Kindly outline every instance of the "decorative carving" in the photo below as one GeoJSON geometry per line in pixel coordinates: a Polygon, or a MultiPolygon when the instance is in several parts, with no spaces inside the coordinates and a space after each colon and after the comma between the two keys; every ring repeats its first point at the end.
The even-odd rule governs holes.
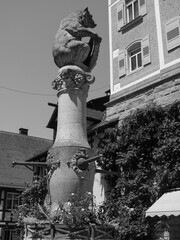
{"type": "Polygon", "coordinates": [[[46,161],[49,167],[50,166],[51,166],[54,161],[54,156],[53,152],[49,151],[48,150],[46,161]]]}
{"type": "Polygon", "coordinates": [[[84,161],[88,159],[88,156],[86,152],[86,149],[82,148],[80,149],[73,155],[72,159],[68,162],[67,163],[68,167],[73,169],[76,173],[78,176],[81,172],[82,173],[83,170],[87,170],[88,166],[88,165],[89,164],[84,161]]]}
{"type": "Polygon", "coordinates": [[[81,11],[77,11],[71,14],[66,18],[61,21],[60,26],[56,34],[53,46],[53,55],[56,65],[60,68],[67,65],[74,65],[78,66],[84,70],[84,71],[89,72],[93,69],[96,63],[98,56],[100,44],[102,39],[95,33],[94,33],[86,28],[94,28],[96,25],[90,13],[87,8],[81,11]],[[88,38],[90,39],[88,43],[83,42],[83,38],[88,38]]]}
{"type": "Polygon", "coordinates": [[[55,170],[59,167],[60,167],[60,161],[58,161],[54,162],[54,156],[53,152],[48,151],[47,157],[46,161],[49,168],[49,170],[47,174],[47,180],[49,181],[53,174],[55,170]]]}
{"type": "Polygon", "coordinates": [[[55,170],[59,167],[60,167],[60,162],[55,162],[57,163],[53,163],[50,168],[47,174],[47,180],[51,180],[50,179],[52,176],[55,170]]]}
{"type": "Polygon", "coordinates": [[[59,91],[63,89],[83,89],[83,88],[88,82],[88,86],[94,82],[95,81],[95,77],[89,73],[87,73],[83,71],[79,67],[73,66],[67,66],[60,69],[58,75],[54,81],[52,83],[52,88],[59,91]]]}

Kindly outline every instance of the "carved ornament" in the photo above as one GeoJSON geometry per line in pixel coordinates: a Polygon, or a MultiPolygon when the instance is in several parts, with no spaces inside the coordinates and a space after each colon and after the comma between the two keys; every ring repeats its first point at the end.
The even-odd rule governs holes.
{"type": "Polygon", "coordinates": [[[66,89],[77,89],[81,90],[85,88],[86,86],[88,89],[89,85],[90,84],[91,84],[95,81],[95,77],[89,73],[87,73],[83,71],[79,68],[75,66],[67,66],[60,69],[58,75],[52,83],[52,88],[58,91],[66,89]]]}

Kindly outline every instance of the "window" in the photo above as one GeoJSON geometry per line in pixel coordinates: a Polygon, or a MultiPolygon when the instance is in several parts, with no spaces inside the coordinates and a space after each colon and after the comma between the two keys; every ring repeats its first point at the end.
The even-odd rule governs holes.
{"type": "Polygon", "coordinates": [[[17,230],[13,229],[4,229],[3,234],[3,240],[11,240],[20,239],[20,236],[18,235],[20,235],[17,230]]]}
{"type": "Polygon", "coordinates": [[[118,59],[118,64],[119,76],[120,78],[127,74],[137,70],[145,66],[151,62],[150,49],[150,43],[149,36],[148,34],[145,38],[139,41],[137,41],[129,45],[126,50],[119,50],[118,59]]]}
{"type": "Polygon", "coordinates": [[[4,239],[7,240],[12,240],[12,231],[7,229],[5,229],[4,232],[4,239]]]}
{"type": "Polygon", "coordinates": [[[141,47],[141,43],[139,42],[135,44],[128,50],[129,66],[129,71],[131,72],[141,67],[142,67],[142,58],[141,47]]]}
{"type": "Polygon", "coordinates": [[[12,210],[16,209],[19,204],[19,194],[17,193],[7,193],[6,198],[6,210],[12,210]]]}
{"type": "Polygon", "coordinates": [[[35,166],[33,170],[33,181],[38,180],[45,176],[47,174],[46,169],[44,166],[35,166]]]}
{"type": "Polygon", "coordinates": [[[180,18],[179,16],[169,20],[166,24],[165,28],[166,32],[166,37],[167,47],[168,51],[173,49],[179,46],[180,46],[180,18]]]}
{"type": "Polygon", "coordinates": [[[126,8],[126,22],[128,23],[133,20],[139,16],[139,11],[138,0],[134,0],[132,1],[127,1],[126,8]]]}
{"type": "Polygon", "coordinates": [[[118,31],[121,30],[122,27],[127,24],[138,18],[140,16],[144,16],[146,13],[146,0],[119,0],[119,2],[117,4],[117,29],[118,31]]]}

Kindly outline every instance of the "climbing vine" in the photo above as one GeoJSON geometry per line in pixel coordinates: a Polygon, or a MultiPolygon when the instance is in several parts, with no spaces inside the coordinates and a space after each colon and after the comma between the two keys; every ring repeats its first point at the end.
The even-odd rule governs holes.
{"type": "Polygon", "coordinates": [[[118,172],[120,176],[106,176],[109,187],[107,200],[102,207],[105,218],[115,226],[119,233],[119,239],[128,240],[132,239],[134,240],[147,239],[151,237],[150,223],[145,218],[145,212],[164,192],[171,188],[175,188],[180,187],[180,103],[176,102],[169,107],[165,108],[152,104],[142,109],[138,109],[130,115],[124,119],[120,127],[116,128],[107,129],[99,144],[99,152],[102,156],[98,164],[105,170],[118,172]]]}

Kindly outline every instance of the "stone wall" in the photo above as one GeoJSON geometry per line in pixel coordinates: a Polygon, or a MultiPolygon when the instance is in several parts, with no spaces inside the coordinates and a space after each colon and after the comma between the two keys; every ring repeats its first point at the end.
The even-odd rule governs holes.
{"type": "Polygon", "coordinates": [[[180,74],[176,74],[176,75],[167,79],[164,79],[155,84],[141,90],[134,92],[131,94],[121,97],[120,95],[117,99],[110,101],[110,102],[107,107],[106,116],[106,121],[109,121],[118,117],[120,122],[128,115],[132,112],[132,111],[145,106],[151,102],[165,106],[172,104],[175,100],[180,100],[180,74]]]}

